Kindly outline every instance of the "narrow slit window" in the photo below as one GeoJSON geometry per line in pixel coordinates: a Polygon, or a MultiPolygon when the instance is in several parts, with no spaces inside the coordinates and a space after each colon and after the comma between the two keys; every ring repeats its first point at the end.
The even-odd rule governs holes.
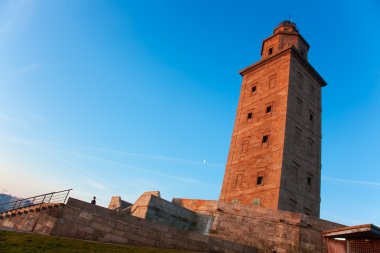
{"type": "Polygon", "coordinates": [[[271,112],[272,110],[272,106],[270,105],[269,104],[266,108],[266,112],[267,114],[271,112]]]}
{"type": "Polygon", "coordinates": [[[262,185],[263,183],[263,176],[259,176],[258,178],[257,176],[257,185],[262,185]]]}
{"type": "Polygon", "coordinates": [[[273,48],[269,48],[268,53],[268,55],[271,55],[273,52],[273,48]]]}
{"type": "Polygon", "coordinates": [[[268,135],[264,135],[262,139],[262,142],[263,144],[268,143],[269,137],[268,135]]]}
{"type": "Polygon", "coordinates": [[[251,89],[251,93],[255,93],[257,89],[256,86],[257,85],[253,85],[251,89]]]}
{"type": "Polygon", "coordinates": [[[307,190],[311,192],[313,187],[313,175],[310,173],[308,173],[307,176],[307,182],[306,180],[307,186],[306,184],[307,190]]]}
{"type": "Polygon", "coordinates": [[[247,115],[247,119],[249,120],[253,118],[253,113],[251,112],[250,111],[247,115]]]}
{"type": "Polygon", "coordinates": [[[310,109],[309,114],[309,124],[312,130],[313,130],[314,118],[314,114],[310,109]]]}

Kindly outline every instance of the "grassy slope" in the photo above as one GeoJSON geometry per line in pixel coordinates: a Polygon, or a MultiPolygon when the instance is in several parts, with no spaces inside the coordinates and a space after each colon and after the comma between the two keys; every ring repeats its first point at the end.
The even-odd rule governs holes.
{"type": "Polygon", "coordinates": [[[20,233],[7,231],[0,231],[0,252],[13,253],[37,253],[41,252],[54,253],[117,253],[128,253],[132,252],[141,253],[156,253],[160,252],[165,253],[185,253],[186,251],[171,250],[167,249],[150,248],[116,244],[112,244],[102,243],[80,240],[33,234],[20,233]]]}

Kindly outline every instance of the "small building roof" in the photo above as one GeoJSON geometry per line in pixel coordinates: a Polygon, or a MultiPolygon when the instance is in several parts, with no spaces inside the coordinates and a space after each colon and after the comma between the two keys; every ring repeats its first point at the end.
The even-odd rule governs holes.
{"type": "Polygon", "coordinates": [[[372,224],[364,224],[362,225],[345,227],[335,228],[337,229],[326,230],[322,232],[324,237],[335,238],[357,239],[380,239],[380,228],[372,224]]]}

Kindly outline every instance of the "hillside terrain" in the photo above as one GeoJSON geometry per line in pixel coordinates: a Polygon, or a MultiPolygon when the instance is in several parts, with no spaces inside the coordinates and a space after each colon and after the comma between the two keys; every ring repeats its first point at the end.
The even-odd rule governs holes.
{"type": "Polygon", "coordinates": [[[0,231],[0,253],[67,253],[139,253],[185,253],[188,251],[171,250],[167,249],[151,248],[116,244],[93,242],[81,240],[64,238],[34,234],[13,232],[9,231],[0,231]]]}

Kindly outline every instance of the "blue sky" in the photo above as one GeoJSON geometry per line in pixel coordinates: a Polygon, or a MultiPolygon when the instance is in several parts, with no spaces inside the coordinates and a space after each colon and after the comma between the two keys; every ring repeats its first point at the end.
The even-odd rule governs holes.
{"type": "Polygon", "coordinates": [[[89,201],[95,194],[100,204],[107,205],[111,195],[121,195],[125,200],[134,201],[143,191],[160,190],[163,197],[169,200],[173,197],[218,199],[233,126],[241,81],[238,71],[260,59],[261,41],[270,35],[277,24],[291,15],[304,37],[310,44],[309,61],[329,84],[323,90],[323,129],[321,218],[348,224],[373,223],[380,225],[378,211],[380,207],[380,163],[379,159],[380,125],[380,48],[380,3],[375,1],[321,1],[310,3],[303,1],[273,1],[269,4],[263,1],[168,1],[141,0],[137,1],[49,1],[45,0],[11,1],[1,0],[0,8],[0,187],[13,194],[24,197],[51,191],[73,188],[72,196],[89,201]]]}

